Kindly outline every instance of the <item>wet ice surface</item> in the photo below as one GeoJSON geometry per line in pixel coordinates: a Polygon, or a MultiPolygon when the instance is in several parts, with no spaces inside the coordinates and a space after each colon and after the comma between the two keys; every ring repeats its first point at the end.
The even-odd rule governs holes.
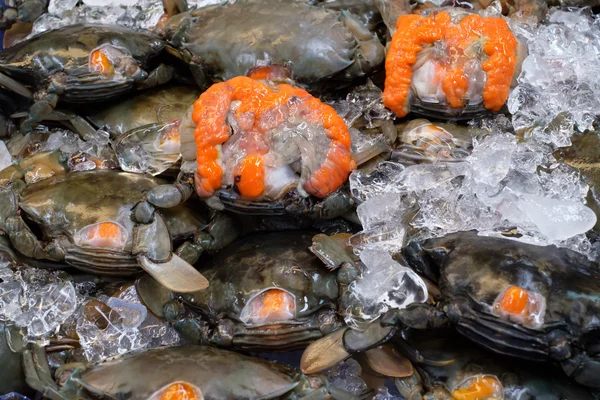
{"type": "Polygon", "coordinates": [[[393,259],[388,252],[377,249],[366,248],[360,252],[360,258],[365,267],[361,278],[350,285],[351,296],[349,301],[356,301],[356,305],[361,305],[361,315],[346,315],[346,322],[351,326],[355,325],[355,317],[365,320],[373,320],[391,309],[402,309],[413,303],[426,301],[428,296],[427,287],[421,278],[409,268],[402,265],[393,259]]]}
{"type": "Polygon", "coordinates": [[[527,130],[526,135],[537,141],[559,147],[570,146],[570,138],[576,130],[581,131],[592,129],[594,124],[598,122],[597,115],[600,108],[600,82],[598,78],[600,71],[600,20],[593,18],[588,10],[563,11],[553,8],[546,18],[546,23],[533,31],[530,35],[528,57],[524,60],[521,74],[518,79],[518,85],[512,92],[507,103],[509,110],[513,116],[513,123],[516,130],[527,130]]]}
{"type": "Polygon", "coordinates": [[[150,313],[139,300],[134,286],[130,286],[118,298],[99,295],[98,299],[110,307],[113,311],[112,315],[102,314],[109,325],[102,330],[96,323],[87,319],[82,315],[78,316],[76,330],[87,361],[96,362],[132,351],[138,351],[160,346],[175,345],[180,344],[180,339],[176,331],[165,322],[160,321],[150,313]]]}
{"type": "MultiPolygon", "coordinates": [[[[156,26],[163,15],[164,11],[162,0],[84,0],[77,6],[78,0],[51,0],[49,4],[49,11],[36,20],[33,27],[32,35],[64,26],[80,23],[114,24],[131,28],[152,30],[156,26]]],[[[202,7],[222,3],[218,0],[187,0],[188,7],[202,7]]]]}
{"type": "Polygon", "coordinates": [[[400,400],[404,399],[404,397],[397,395],[391,394],[387,388],[385,387],[379,387],[376,394],[372,399],[373,400],[400,400]]]}
{"type": "Polygon", "coordinates": [[[45,339],[57,332],[61,325],[74,314],[79,304],[75,287],[68,274],[25,267],[21,267],[13,271],[8,264],[2,264],[0,268],[0,320],[9,321],[21,328],[25,328],[25,341],[32,341],[45,339]]]}

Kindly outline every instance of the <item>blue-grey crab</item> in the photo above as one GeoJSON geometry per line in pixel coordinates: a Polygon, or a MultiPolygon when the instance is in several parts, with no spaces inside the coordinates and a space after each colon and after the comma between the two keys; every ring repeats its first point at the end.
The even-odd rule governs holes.
{"type": "Polygon", "coordinates": [[[39,34],[0,53],[0,83],[20,94],[35,100],[28,117],[24,122],[23,128],[30,130],[32,124],[39,122],[49,115],[59,100],[79,103],[113,99],[136,88],[148,87],[169,81],[173,70],[161,64],[150,72],[146,70],[152,67],[157,55],[161,53],[167,43],[149,33],[135,31],[124,27],[97,25],[73,25],[39,34]]]}
{"type": "MultiPolygon", "coordinates": [[[[597,315],[600,310],[600,301],[596,295],[600,289],[600,268],[598,264],[573,251],[552,246],[535,246],[504,238],[480,237],[474,232],[460,232],[440,238],[411,243],[404,251],[406,259],[415,271],[438,286],[439,291],[435,299],[436,304],[415,303],[402,310],[391,310],[379,320],[372,323],[364,333],[352,332],[353,336],[361,336],[366,344],[362,349],[348,348],[347,342],[337,344],[349,354],[382,343],[370,331],[378,332],[385,327],[427,329],[451,325],[462,335],[497,353],[525,359],[559,363],[567,375],[582,385],[599,388],[600,359],[597,345],[599,328],[597,315]]],[[[396,335],[396,342],[406,349],[411,349],[396,335]]],[[[319,359],[319,355],[312,352],[305,357],[319,359]]],[[[308,365],[304,372],[311,371],[308,365]]],[[[388,340],[392,335],[381,340],[388,340]]]]}
{"type": "Polygon", "coordinates": [[[563,399],[576,400],[592,399],[593,395],[589,390],[570,381],[554,368],[550,366],[516,360],[486,352],[454,334],[442,330],[431,337],[410,334],[409,341],[427,356],[437,358],[452,359],[453,363],[444,367],[428,366],[419,366],[413,376],[395,379],[395,383],[401,394],[409,400],[434,399],[444,399],[465,400],[494,399],[516,400],[524,398],[533,399],[559,400],[563,399]]]}
{"type": "Polygon", "coordinates": [[[323,376],[305,376],[274,362],[208,346],[187,345],[179,347],[166,347],[149,350],[142,353],[128,355],[94,365],[68,364],[60,368],[56,374],[58,385],[52,379],[43,348],[39,347],[25,351],[23,358],[28,384],[52,400],[66,400],[104,398],[140,400],[186,400],[219,399],[228,400],[281,398],[286,399],[322,399],[357,400],[358,398],[344,391],[330,387],[323,376]]]}
{"type": "MultiPolygon", "coordinates": [[[[313,233],[290,231],[254,235],[237,241],[214,256],[201,271],[211,283],[207,290],[181,295],[179,299],[187,309],[193,311],[191,316],[176,321],[175,326],[187,339],[200,343],[211,343],[243,350],[289,350],[302,348],[312,341],[340,327],[335,311],[340,289],[335,274],[326,270],[320,261],[309,250],[313,233]],[[200,325],[195,318],[199,314],[204,322],[200,325]]],[[[157,304],[157,300],[174,296],[160,296],[148,278],[143,277],[137,284],[138,292],[148,307],[160,315],[167,314],[168,319],[180,319],[179,315],[172,313],[170,304],[157,304]]]]}
{"type": "Polygon", "coordinates": [[[281,64],[290,63],[295,79],[300,83],[315,84],[333,80],[337,81],[338,85],[369,74],[383,63],[384,49],[377,36],[369,31],[357,17],[346,11],[338,12],[296,1],[288,0],[242,0],[190,11],[172,17],[166,25],[166,38],[181,51],[182,58],[188,63],[199,86],[205,88],[212,81],[223,81],[246,74],[248,70],[262,63],[281,64]],[[236,21],[233,27],[228,21],[236,21]]]}
{"type": "Polygon", "coordinates": [[[162,186],[163,181],[148,176],[114,171],[66,172],[58,162],[44,169],[54,168],[49,178],[23,187],[23,182],[13,178],[14,183],[1,189],[0,228],[9,238],[16,249],[27,257],[65,262],[82,270],[105,275],[126,276],[136,275],[144,269],[165,286],[181,292],[199,291],[208,286],[206,279],[190,265],[196,261],[203,250],[222,246],[235,235],[236,228],[227,217],[208,225],[185,204],[180,206],[192,193],[176,186],[162,186]],[[173,254],[172,245],[174,240],[184,240],[183,244],[173,254]],[[43,234],[40,240],[31,229],[30,225],[43,234]],[[219,231],[224,243],[210,234],[219,231]],[[208,232],[201,231],[208,226],[208,232]]]}

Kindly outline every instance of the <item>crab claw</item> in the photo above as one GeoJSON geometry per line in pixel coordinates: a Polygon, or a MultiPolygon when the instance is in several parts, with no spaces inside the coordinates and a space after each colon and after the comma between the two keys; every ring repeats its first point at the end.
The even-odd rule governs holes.
{"type": "Polygon", "coordinates": [[[411,362],[396,349],[393,345],[388,343],[378,347],[376,347],[361,354],[361,365],[366,366],[376,373],[387,377],[402,378],[410,376],[414,373],[414,370],[411,362]]]}
{"type": "Polygon", "coordinates": [[[192,266],[171,251],[172,241],[166,224],[161,214],[155,213],[152,223],[137,225],[134,231],[134,247],[139,265],[149,274],[169,290],[180,293],[189,293],[206,289],[209,284],[206,278],[192,266]]]}

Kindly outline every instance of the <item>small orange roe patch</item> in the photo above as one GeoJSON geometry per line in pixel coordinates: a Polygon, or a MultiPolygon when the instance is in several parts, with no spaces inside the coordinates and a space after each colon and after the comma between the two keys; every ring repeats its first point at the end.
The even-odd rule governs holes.
{"type": "MultiPolygon", "coordinates": [[[[230,135],[230,129],[226,122],[227,115],[232,101],[241,101],[235,112],[236,119],[241,120],[243,115],[251,112],[254,116],[253,130],[262,134],[267,133],[256,125],[262,114],[286,105],[298,111],[300,116],[313,123],[322,125],[331,141],[331,145],[325,160],[321,166],[305,184],[305,189],[308,193],[322,198],[342,185],[356,165],[351,155],[350,144],[350,134],[342,118],[337,115],[333,108],[323,103],[304,90],[287,84],[280,84],[275,87],[250,78],[240,76],[212,86],[200,96],[194,104],[192,118],[196,126],[194,133],[198,166],[196,187],[200,197],[208,197],[221,187],[223,171],[220,160],[220,146],[227,141],[230,135]],[[304,102],[301,109],[297,104],[297,98],[304,102]]],[[[248,154],[236,169],[236,174],[239,178],[237,185],[242,195],[250,197],[259,197],[264,190],[264,171],[261,163],[255,161],[263,156],[266,149],[256,149],[254,153],[248,154]]],[[[281,116],[275,121],[275,125],[284,123],[286,119],[281,116]]],[[[277,127],[269,125],[267,130],[277,127]]]]}
{"type": "Polygon", "coordinates": [[[180,382],[170,385],[162,394],[159,400],[199,400],[195,390],[190,384],[184,382],[180,382]]]}
{"type": "Polygon", "coordinates": [[[527,306],[529,302],[529,296],[527,291],[517,286],[510,286],[506,291],[499,304],[500,308],[506,312],[517,315],[519,315],[526,311],[527,306]]]}
{"type": "Polygon", "coordinates": [[[262,157],[254,155],[246,156],[237,167],[235,174],[236,178],[236,185],[241,195],[248,197],[258,197],[264,190],[265,185],[264,182],[264,169],[262,157]]]}
{"type": "Polygon", "coordinates": [[[452,392],[452,397],[456,400],[481,400],[491,398],[500,398],[501,390],[501,385],[495,377],[489,376],[482,376],[474,379],[472,383],[468,387],[457,389],[452,392]]]}
{"type": "MultiPolygon", "coordinates": [[[[115,238],[119,235],[120,231],[120,227],[116,224],[109,222],[99,223],[97,231],[98,235],[102,238],[109,239],[115,238]]],[[[94,232],[90,232],[89,237],[92,238],[94,237],[94,232]]]]}
{"type": "Polygon", "coordinates": [[[95,50],[90,57],[90,70],[105,75],[112,74],[114,71],[113,65],[105,54],[100,50],[95,50]]]}
{"type": "Polygon", "coordinates": [[[464,99],[469,87],[469,81],[463,70],[466,60],[473,58],[470,49],[477,40],[483,40],[483,52],[489,57],[481,63],[482,70],[487,74],[486,83],[483,92],[483,101],[486,108],[497,112],[507,100],[516,63],[518,43],[504,19],[493,17],[483,17],[474,14],[465,17],[456,25],[452,24],[450,14],[441,11],[425,17],[413,14],[401,16],[398,20],[386,62],[386,77],[384,95],[384,105],[401,117],[405,116],[409,111],[409,96],[412,77],[412,66],[417,62],[417,54],[422,50],[424,45],[430,45],[438,41],[445,42],[449,54],[444,76],[442,80],[442,87],[449,105],[456,108],[464,106],[464,99]]]}
{"type": "Polygon", "coordinates": [[[280,290],[269,290],[264,294],[263,303],[263,307],[260,312],[261,317],[265,318],[270,314],[282,310],[286,305],[286,296],[290,296],[288,294],[280,290]]]}

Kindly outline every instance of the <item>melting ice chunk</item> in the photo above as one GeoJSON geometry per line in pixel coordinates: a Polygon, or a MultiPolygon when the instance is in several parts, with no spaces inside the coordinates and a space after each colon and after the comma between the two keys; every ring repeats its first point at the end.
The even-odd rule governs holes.
{"type": "Polygon", "coordinates": [[[579,234],[585,233],[595,225],[596,221],[596,216],[592,210],[580,203],[568,200],[558,200],[545,197],[529,195],[522,195],[522,198],[517,202],[519,208],[539,229],[542,234],[553,240],[565,240],[579,234]]]}
{"type": "Polygon", "coordinates": [[[0,171],[12,165],[12,158],[4,142],[0,140],[0,171]]]}
{"type": "Polygon", "coordinates": [[[367,385],[360,377],[362,369],[359,363],[352,359],[348,359],[337,364],[327,371],[325,372],[331,386],[341,390],[343,390],[353,395],[358,396],[366,390],[367,390],[367,385]]]}

